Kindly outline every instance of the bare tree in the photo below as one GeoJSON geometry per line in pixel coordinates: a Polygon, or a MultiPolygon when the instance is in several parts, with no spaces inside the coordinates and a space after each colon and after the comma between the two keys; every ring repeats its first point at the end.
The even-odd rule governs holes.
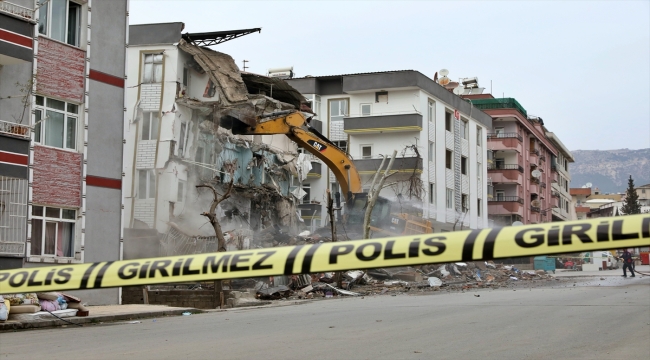
{"type": "Polygon", "coordinates": [[[201,213],[201,215],[207,217],[215,232],[215,234],[218,240],[218,252],[226,252],[226,242],[218,219],[216,215],[216,209],[219,204],[230,197],[232,189],[234,185],[234,173],[230,173],[231,180],[226,191],[223,195],[219,195],[215,187],[210,184],[204,183],[205,184],[196,185],[196,188],[207,188],[211,190],[213,194],[213,199],[209,211],[201,213]]]}
{"type": "Polygon", "coordinates": [[[467,207],[465,210],[461,211],[456,211],[456,215],[454,224],[452,230],[452,231],[456,231],[456,227],[460,222],[460,227],[459,231],[462,231],[463,229],[464,220],[469,210],[467,207]]]}
{"type": "Polygon", "coordinates": [[[392,167],[398,150],[394,150],[388,165],[384,171],[383,175],[377,184],[377,180],[378,180],[386,159],[384,155],[380,166],[375,174],[368,194],[368,198],[366,210],[364,218],[363,228],[364,232],[363,238],[367,240],[370,236],[370,226],[371,214],[374,207],[379,196],[380,191],[383,189],[386,178],[387,178],[392,167]]]}

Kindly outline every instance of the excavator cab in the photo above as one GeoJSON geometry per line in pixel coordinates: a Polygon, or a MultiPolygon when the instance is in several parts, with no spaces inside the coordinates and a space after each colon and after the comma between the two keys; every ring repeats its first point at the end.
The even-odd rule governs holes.
{"type": "MultiPolygon", "coordinates": [[[[368,193],[357,193],[352,200],[348,202],[346,210],[347,218],[347,223],[355,227],[362,228],[367,207],[368,193]]],[[[370,225],[377,228],[382,228],[388,225],[387,222],[390,222],[391,212],[391,204],[389,200],[383,197],[379,197],[373,209],[371,216],[370,225]]]]}

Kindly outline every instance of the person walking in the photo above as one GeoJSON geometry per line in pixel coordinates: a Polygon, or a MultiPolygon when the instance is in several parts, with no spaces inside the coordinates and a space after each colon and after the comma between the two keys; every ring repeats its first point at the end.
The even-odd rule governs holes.
{"type": "Polygon", "coordinates": [[[635,277],[633,263],[632,255],[626,248],[625,250],[621,257],[623,260],[623,270],[624,274],[623,277],[627,277],[627,275],[626,270],[629,269],[631,274],[631,277],[635,277]]]}

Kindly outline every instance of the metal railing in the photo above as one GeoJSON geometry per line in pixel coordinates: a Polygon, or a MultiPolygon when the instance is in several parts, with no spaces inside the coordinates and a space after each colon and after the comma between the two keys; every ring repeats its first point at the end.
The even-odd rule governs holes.
{"type": "Polygon", "coordinates": [[[34,15],[35,11],[32,9],[15,4],[5,1],[0,1],[0,12],[4,12],[10,14],[21,17],[31,22],[36,22],[34,15]]]}
{"type": "MultiPolygon", "coordinates": [[[[30,139],[31,133],[30,135],[31,128],[27,125],[9,122],[0,120],[0,134],[8,135],[28,139],[30,139]]],[[[4,2],[0,1],[0,5],[4,2]]]]}
{"type": "Polygon", "coordinates": [[[523,198],[516,196],[503,196],[495,195],[492,199],[488,199],[488,202],[517,202],[521,204],[523,204],[523,198]]]}
{"type": "Polygon", "coordinates": [[[498,138],[496,139],[507,138],[516,138],[520,141],[523,141],[523,137],[520,134],[516,133],[488,133],[487,135],[488,139],[493,139],[498,138]]]}
{"type": "Polygon", "coordinates": [[[524,169],[523,167],[517,164],[508,164],[494,163],[488,165],[488,170],[518,170],[518,171],[523,173],[524,169]]]}
{"type": "Polygon", "coordinates": [[[0,255],[23,256],[25,255],[27,217],[28,183],[27,179],[19,179],[0,176],[0,255]]]}
{"type": "Polygon", "coordinates": [[[533,212],[537,212],[538,214],[541,210],[541,208],[540,207],[532,206],[531,204],[530,209],[533,212]]]}

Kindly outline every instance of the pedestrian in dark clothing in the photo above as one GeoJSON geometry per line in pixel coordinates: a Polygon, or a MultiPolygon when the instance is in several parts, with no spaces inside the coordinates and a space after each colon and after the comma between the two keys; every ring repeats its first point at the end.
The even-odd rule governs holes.
{"type": "Polygon", "coordinates": [[[621,257],[623,260],[623,267],[624,277],[628,277],[627,276],[626,270],[629,269],[631,274],[631,277],[635,277],[633,264],[632,255],[628,250],[625,250],[621,257]]]}

